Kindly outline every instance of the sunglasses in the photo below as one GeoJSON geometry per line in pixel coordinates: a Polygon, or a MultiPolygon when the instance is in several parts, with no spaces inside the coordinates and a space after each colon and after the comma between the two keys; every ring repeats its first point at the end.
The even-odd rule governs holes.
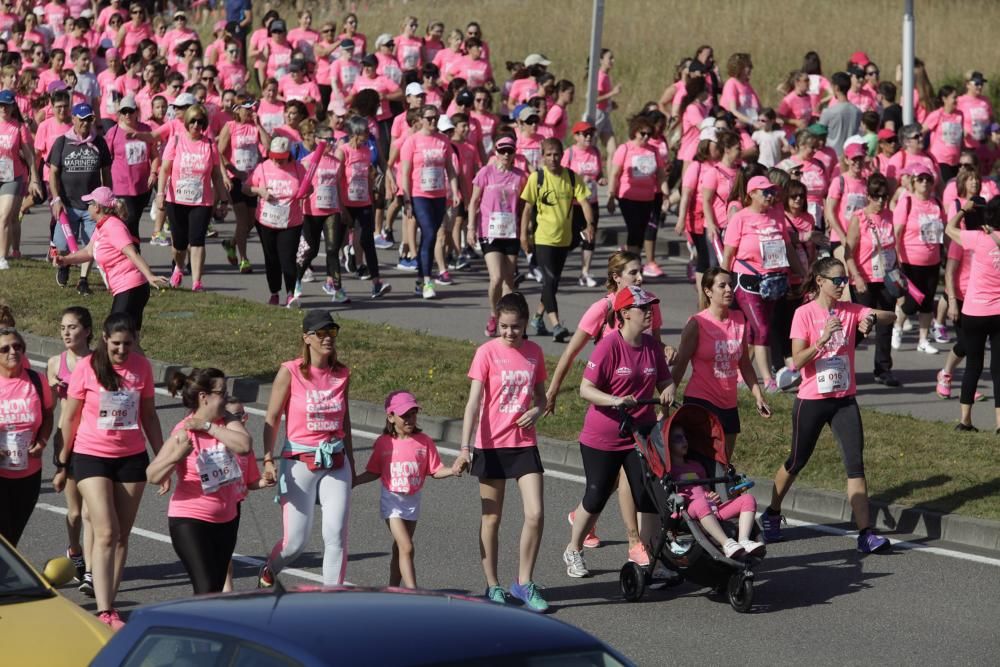
{"type": "Polygon", "coordinates": [[[532,117],[525,121],[521,121],[526,124],[531,125],[538,125],[540,121],[537,117],[532,117]]]}
{"type": "Polygon", "coordinates": [[[639,310],[643,312],[649,312],[652,310],[653,304],[642,304],[644,305],[632,306],[628,309],[635,309],[639,310]]]}
{"type": "Polygon", "coordinates": [[[201,77],[201,81],[205,81],[209,82],[213,81],[215,77],[211,75],[207,76],[203,76],[201,77]]]}
{"type": "Polygon", "coordinates": [[[0,346],[0,354],[7,354],[12,350],[16,353],[23,353],[25,349],[24,345],[20,343],[9,344],[11,345],[0,346]]]}
{"type": "Polygon", "coordinates": [[[188,120],[188,125],[194,125],[202,129],[208,128],[208,120],[203,117],[196,117],[188,120]]]}
{"type": "Polygon", "coordinates": [[[871,70],[865,72],[866,76],[877,76],[881,73],[880,72],[879,70],[871,70]]]}
{"type": "Polygon", "coordinates": [[[307,335],[312,335],[316,336],[319,340],[324,340],[328,338],[334,338],[338,337],[339,329],[335,327],[333,328],[326,328],[314,331],[307,332],[307,335]]]}
{"type": "Polygon", "coordinates": [[[438,116],[430,116],[428,117],[422,117],[423,120],[428,122],[435,123],[438,121],[438,116]]]}
{"type": "Polygon", "coordinates": [[[801,194],[793,194],[795,195],[790,195],[788,199],[793,200],[805,199],[807,195],[801,194]]]}
{"type": "Polygon", "coordinates": [[[763,197],[773,197],[777,196],[778,192],[778,188],[768,188],[759,191],[763,197]]]}
{"type": "Polygon", "coordinates": [[[505,149],[499,149],[495,152],[500,155],[505,156],[509,156],[514,154],[516,150],[508,148],[503,148],[505,149]]]}
{"type": "Polygon", "coordinates": [[[652,132],[648,131],[639,131],[637,136],[648,138],[652,136],[652,132]]]}
{"type": "Polygon", "coordinates": [[[928,175],[919,175],[914,179],[918,182],[933,182],[934,178],[928,175]]]}
{"type": "Polygon", "coordinates": [[[127,108],[121,108],[120,110],[119,108],[119,113],[125,115],[130,115],[134,114],[136,110],[135,109],[127,108]]]}
{"type": "Polygon", "coordinates": [[[849,281],[848,277],[844,276],[829,277],[820,275],[821,277],[832,282],[835,286],[840,287],[845,286],[849,281]]]}

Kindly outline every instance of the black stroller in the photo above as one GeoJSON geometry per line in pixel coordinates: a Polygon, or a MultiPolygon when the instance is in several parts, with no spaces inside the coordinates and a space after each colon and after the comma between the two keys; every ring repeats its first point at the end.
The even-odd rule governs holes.
{"type": "MultiPolygon", "coordinates": [[[[661,520],[660,534],[652,546],[650,564],[644,567],[632,562],[625,563],[620,572],[620,586],[625,599],[631,602],[638,601],[652,580],[652,569],[658,561],[679,575],[676,584],[686,580],[711,589],[716,594],[725,594],[732,607],[739,612],[747,612],[751,608],[753,596],[753,568],[764,556],[735,560],[726,557],[712,539],[705,534],[699,522],[690,518],[686,509],[686,499],[676,491],[680,486],[707,485],[714,489],[724,501],[753,487],[753,482],[735,472],[728,460],[722,427],[717,418],[705,408],[691,404],[681,406],[670,416],[661,420],[646,437],[634,429],[630,416],[624,410],[621,426],[622,435],[632,432],[635,447],[642,461],[644,486],[654,503],[661,520]],[[693,480],[675,481],[670,478],[670,456],[664,445],[668,438],[670,426],[679,423],[684,429],[689,444],[688,458],[698,462],[711,477],[693,480]]],[[[732,521],[720,521],[728,536],[735,537],[737,530],[732,521]]],[[[756,538],[760,531],[755,522],[752,538],[756,538]]],[[[659,403],[654,399],[645,399],[640,404],[659,403]]]]}

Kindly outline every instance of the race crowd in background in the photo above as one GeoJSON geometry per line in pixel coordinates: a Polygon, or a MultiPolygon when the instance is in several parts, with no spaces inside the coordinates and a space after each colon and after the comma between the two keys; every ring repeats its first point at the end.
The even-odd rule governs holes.
{"type": "MultiPolygon", "coordinates": [[[[49,259],[59,285],[87,297],[94,263],[115,300],[103,324],[79,305],[67,308],[58,327],[67,351],[50,360],[45,378],[31,370],[11,312],[0,323],[0,532],[16,545],[40,493],[42,448],[54,436],[55,485],[68,499],[69,554],[104,623],[123,624],[114,606],[133,522],[147,481],[171,492],[170,537],[197,594],[229,589],[242,500],[253,489],[274,487],[281,499],[283,532],[258,577],[264,587],[304,550],[319,507],[325,583],[343,583],[348,553],[346,526],[353,485],[381,480],[380,510],[394,541],[390,584],[416,587],[413,541],[425,477],[477,476],[483,504],[480,545],[488,598],[502,604],[512,596],[538,612],[548,607],[532,576],[542,534],[543,470],[533,425],[556,408],[557,395],[577,355],[594,341],[579,392],[590,405],[579,437],[588,490],[569,518],[573,530],[563,557],[569,577],[588,577],[583,551],[599,545],[596,521],[616,487],[631,560],[669,578],[662,564],[649,562],[649,542],[658,523],[644,491],[638,454],[617,428],[621,409],[648,429],[658,414],[635,400],[655,395],[668,410],[687,374],[683,402],[703,406],[719,419],[731,455],[740,431],[737,392],[749,389],[761,418],[769,418],[768,394],[795,391],[791,454],[776,473],[774,495],[758,519],[765,542],[781,541],[781,502],[828,424],[841,448],[862,553],[887,550],[869,515],[854,353],[861,338],[872,338],[875,382],[898,388],[892,369],[907,333],[917,328],[917,353],[932,354],[951,344],[935,392],[950,398],[953,373],[964,360],[958,431],[969,431],[987,349],[1000,343],[1000,216],[996,167],[1000,162],[1000,131],[979,70],[966,72],[964,87],[932,87],[924,62],[915,61],[914,123],[904,124],[898,88],[862,50],[827,76],[815,51],[780,84],[781,104],[765,109],[754,87],[752,55],[734,52],[720,65],[707,44],[677,64],[673,82],[640,109],[619,109],[613,50],[600,51],[596,117],[580,121],[577,84],[538,51],[499,66],[485,29],[473,20],[460,29],[407,16],[398,33],[367,38],[354,12],[314,27],[312,12],[257,14],[249,1],[231,0],[203,42],[186,12],[143,3],[5,0],[0,25],[0,278],[21,256],[21,222],[32,207],[51,209],[49,259]],[[337,358],[338,323],[325,309],[305,312],[300,356],[282,365],[275,379],[261,444],[251,441],[244,407],[226,395],[226,376],[218,369],[198,369],[169,383],[191,414],[165,435],[155,414],[151,366],[138,347],[144,309],[153,288],[207,290],[206,255],[218,251],[247,280],[257,280],[247,248],[260,242],[270,305],[295,307],[313,282],[343,311],[354,298],[390,295],[386,271],[414,274],[413,299],[436,299],[468,267],[485,263],[486,339],[472,358],[460,456],[448,467],[417,425],[419,386],[386,397],[386,427],[363,471],[355,466],[348,397],[350,369],[337,358]],[[646,287],[663,279],[656,239],[672,213],[690,251],[691,315],[678,341],[662,340],[660,302],[646,287]],[[499,524],[507,478],[517,480],[524,512],[516,581],[505,589],[497,578],[499,524]],[[557,305],[567,259],[580,252],[578,284],[602,292],[573,328],[557,305]],[[594,265],[603,211],[624,217],[624,229],[605,267],[594,265]],[[532,334],[567,343],[551,379],[532,334]],[[140,252],[144,243],[172,248],[169,277],[157,274],[140,252]],[[235,233],[218,238],[231,212],[235,233]],[[529,305],[526,280],[541,284],[529,305]],[[617,115],[628,136],[615,136],[617,115]]],[[[763,548],[743,532],[721,546],[728,558],[748,557],[763,548]]],[[[1000,433],[1000,362],[990,359],[1000,433]]],[[[191,11],[210,23],[218,14],[199,6],[191,11]]]]}

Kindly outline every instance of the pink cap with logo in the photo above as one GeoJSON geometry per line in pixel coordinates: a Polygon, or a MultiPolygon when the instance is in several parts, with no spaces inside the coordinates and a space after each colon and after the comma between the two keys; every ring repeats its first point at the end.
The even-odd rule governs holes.
{"type": "Polygon", "coordinates": [[[412,393],[404,390],[398,390],[390,393],[385,400],[385,408],[386,414],[391,414],[402,415],[414,408],[421,409],[412,393]]]}

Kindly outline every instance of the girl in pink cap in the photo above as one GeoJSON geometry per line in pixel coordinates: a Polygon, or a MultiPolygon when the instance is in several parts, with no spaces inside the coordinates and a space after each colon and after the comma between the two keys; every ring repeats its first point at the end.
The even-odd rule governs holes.
{"type": "Polygon", "coordinates": [[[376,439],[365,472],[355,477],[354,486],[381,479],[382,485],[380,496],[380,510],[393,538],[389,585],[394,587],[417,588],[413,538],[420,512],[422,487],[427,476],[442,479],[456,474],[456,468],[443,466],[433,440],[421,432],[417,424],[417,414],[420,407],[412,393],[402,390],[390,393],[385,400],[386,422],[382,435],[376,439]]]}

